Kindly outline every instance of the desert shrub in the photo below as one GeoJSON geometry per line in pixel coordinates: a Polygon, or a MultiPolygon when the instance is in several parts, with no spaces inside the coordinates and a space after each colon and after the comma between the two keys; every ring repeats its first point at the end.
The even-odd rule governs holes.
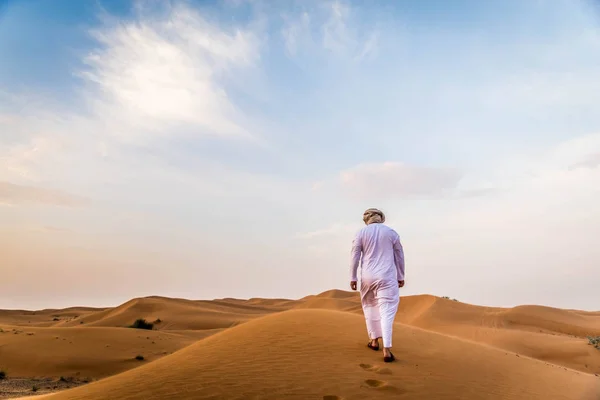
{"type": "Polygon", "coordinates": [[[444,299],[455,301],[457,302],[458,300],[454,298],[450,298],[449,296],[442,296],[443,300],[444,299]]]}
{"type": "Polygon", "coordinates": [[[6,373],[5,371],[1,370],[0,371],[0,380],[6,379],[7,374],[6,373]]]}
{"type": "Polygon", "coordinates": [[[141,329],[152,330],[153,328],[153,323],[150,323],[148,322],[144,319],[138,319],[129,327],[137,329],[141,329]]]}
{"type": "Polygon", "coordinates": [[[163,321],[159,318],[155,320],[154,323],[155,324],[159,324],[163,321]]]}
{"type": "Polygon", "coordinates": [[[53,321],[59,321],[61,320],[57,317],[55,317],[54,316],[53,321]]]}
{"type": "Polygon", "coordinates": [[[600,350],[600,336],[595,337],[591,336],[588,336],[588,338],[589,344],[594,346],[595,348],[600,350]]]}
{"type": "Polygon", "coordinates": [[[143,361],[144,360],[144,356],[140,355],[138,355],[134,358],[139,361],[143,361]]]}
{"type": "Polygon", "coordinates": [[[40,389],[38,387],[34,385],[32,388],[33,393],[34,392],[36,392],[40,389]]]}

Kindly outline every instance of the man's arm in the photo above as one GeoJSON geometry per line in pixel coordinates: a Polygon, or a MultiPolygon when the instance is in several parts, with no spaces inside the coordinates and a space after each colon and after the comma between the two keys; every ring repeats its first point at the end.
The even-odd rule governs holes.
{"type": "Polygon", "coordinates": [[[394,254],[394,259],[397,271],[397,277],[398,281],[404,281],[405,271],[405,264],[403,247],[401,243],[400,239],[397,234],[393,244],[394,254]]]}
{"type": "Polygon", "coordinates": [[[356,234],[356,235],[352,243],[351,254],[351,282],[357,282],[357,270],[360,262],[362,251],[362,241],[360,232],[356,234]]]}

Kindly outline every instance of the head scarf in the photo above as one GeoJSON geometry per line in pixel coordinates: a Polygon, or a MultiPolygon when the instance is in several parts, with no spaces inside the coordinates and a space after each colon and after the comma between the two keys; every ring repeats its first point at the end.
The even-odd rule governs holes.
{"type": "Polygon", "coordinates": [[[363,220],[366,225],[368,225],[374,223],[381,223],[385,222],[385,216],[383,212],[375,208],[370,208],[365,211],[363,215],[363,220]]]}

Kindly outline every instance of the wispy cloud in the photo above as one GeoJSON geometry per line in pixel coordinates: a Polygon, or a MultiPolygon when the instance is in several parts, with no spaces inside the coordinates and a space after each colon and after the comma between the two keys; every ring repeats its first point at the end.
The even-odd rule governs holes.
{"type": "Polygon", "coordinates": [[[303,42],[307,39],[306,36],[310,36],[310,17],[307,11],[301,13],[299,17],[293,16],[283,16],[284,20],[284,25],[281,31],[284,41],[286,51],[289,56],[293,57],[297,55],[298,47],[304,44],[303,42]]]}
{"type": "Polygon", "coordinates": [[[361,226],[357,224],[343,223],[335,223],[325,228],[307,232],[297,234],[296,237],[302,239],[316,239],[325,238],[342,234],[343,235],[347,235],[356,231],[361,226]]]}
{"type": "Polygon", "coordinates": [[[232,74],[240,73],[241,69],[251,66],[259,60],[258,41],[252,31],[239,28],[228,31],[210,23],[196,10],[177,3],[158,16],[152,14],[147,17],[142,13],[137,19],[124,23],[109,23],[91,33],[100,45],[84,58],[89,68],[80,74],[87,82],[88,98],[97,116],[113,119],[112,133],[117,137],[135,135],[171,135],[183,132],[197,134],[231,136],[250,136],[243,122],[243,116],[223,87],[223,81],[232,74]]]}
{"type": "Polygon", "coordinates": [[[347,2],[336,0],[322,2],[316,7],[308,7],[298,14],[283,14],[283,27],[281,31],[285,45],[287,54],[292,57],[310,54],[314,57],[323,54],[347,60],[359,61],[374,53],[378,47],[379,33],[374,25],[360,23],[357,9],[347,2]]]}
{"type": "Polygon", "coordinates": [[[368,57],[377,53],[378,46],[379,40],[379,32],[374,31],[369,34],[367,40],[363,44],[362,49],[356,57],[357,60],[360,60],[364,58],[368,57]]]}
{"type": "Polygon", "coordinates": [[[326,5],[330,11],[328,19],[322,28],[323,32],[323,47],[327,50],[337,53],[345,52],[353,43],[347,28],[346,22],[350,8],[339,1],[335,1],[326,5]]]}
{"type": "Polygon", "coordinates": [[[596,153],[588,156],[582,161],[574,164],[569,168],[571,169],[584,168],[595,168],[599,166],[600,166],[600,153],[596,153]]]}
{"type": "MultiPolygon", "coordinates": [[[[208,21],[199,11],[181,2],[176,2],[157,9],[151,9],[139,3],[130,19],[122,19],[104,15],[101,24],[87,33],[95,39],[94,46],[80,57],[85,67],[75,71],[74,94],[69,100],[37,94],[32,90],[16,93],[1,93],[0,104],[8,111],[0,116],[0,179],[22,183],[96,186],[103,183],[135,179],[157,179],[169,175],[169,179],[190,179],[191,171],[178,171],[169,161],[174,142],[195,143],[210,140],[232,139],[236,143],[256,145],[264,142],[256,123],[234,100],[230,94],[232,83],[244,78],[244,71],[254,69],[260,62],[260,41],[253,28],[208,21]],[[94,177],[93,182],[85,177],[94,177]]],[[[209,163],[219,163],[204,156],[196,162],[206,169],[209,163]]]]}
{"type": "Polygon", "coordinates": [[[398,162],[361,164],[341,172],[340,176],[342,187],[348,190],[359,197],[376,198],[410,198],[416,196],[440,196],[455,188],[463,175],[461,171],[451,168],[443,168],[416,166],[398,162]]]}
{"type": "Polygon", "coordinates": [[[89,199],[71,194],[58,190],[30,186],[26,186],[0,181],[0,204],[12,205],[35,204],[42,204],[67,207],[79,207],[89,204],[89,199]]]}

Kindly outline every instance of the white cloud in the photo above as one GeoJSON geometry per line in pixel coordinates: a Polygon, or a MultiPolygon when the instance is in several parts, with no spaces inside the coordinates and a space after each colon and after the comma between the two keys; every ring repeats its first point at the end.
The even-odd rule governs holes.
{"type": "Polygon", "coordinates": [[[600,101],[600,85],[598,81],[600,75],[596,69],[582,70],[576,75],[570,72],[560,71],[523,73],[517,76],[509,76],[500,81],[481,87],[478,96],[483,105],[494,108],[522,106],[524,108],[538,107],[541,109],[549,107],[572,107],[576,105],[584,107],[600,101]]]}
{"type": "Polygon", "coordinates": [[[298,47],[304,44],[307,39],[307,37],[310,38],[310,15],[306,12],[302,12],[298,18],[294,18],[290,16],[284,16],[284,26],[281,31],[284,41],[286,51],[288,55],[293,57],[297,55],[298,47]]]}
{"type": "Polygon", "coordinates": [[[334,58],[357,61],[358,62],[376,52],[379,40],[379,33],[374,27],[361,21],[356,9],[343,1],[336,0],[319,3],[317,7],[302,11],[299,15],[284,14],[281,32],[288,56],[297,58],[301,55],[306,55],[315,58],[323,54],[328,55],[329,59],[334,58]]]}
{"type": "MultiPolygon", "coordinates": [[[[149,11],[139,3],[134,18],[125,21],[104,17],[102,25],[90,32],[97,41],[95,48],[81,55],[85,68],[76,72],[80,79],[75,91],[77,106],[27,90],[21,93],[0,93],[0,103],[7,111],[0,116],[0,179],[16,183],[48,184],[64,188],[76,185],[96,188],[108,182],[153,179],[157,184],[161,180],[179,181],[183,179],[196,186],[204,185],[210,190],[211,183],[191,179],[193,174],[180,171],[162,157],[175,139],[201,141],[211,136],[217,139],[241,139],[252,145],[263,143],[256,124],[228,95],[228,84],[244,79],[245,72],[254,68],[260,63],[260,41],[252,29],[239,26],[228,28],[206,20],[199,11],[178,3],[161,11],[149,11]]],[[[200,159],[197,164],[205,166],[212,164],[210,160],[200,159]]]]}
{"type": "Polygon", "coordinates": [[[582,168],[595,168],[599,166],[600,166],[600,152],[598,153],[592,154],[587,156],[584,161],[579,162],[574,164],[569,168],[571,169],[582,168]]]}
{"type": "Polygon", "coordinates": [[[360,228],[360,224],[339,223],[335,223],[325,228],[308,232],[296,234],[296,238],[307,239],[319,239],[324,237],[328,237],[340,235],[347,235],[350,233],[355,232],[360,228]]]}
{"type": "Polygon", "coordinates": [[[0,181],[0,205],[6,205],[41,204],[71,207],[76,207],[88,204],[88,199],[58,190],[36,187],[19,185],[8,182],[4,182],[0,181]]]}
{"type": "Polygon", "coordinates": [[[374,54],[376,54],[379,42],[379,32],[373,31],[368,37],[368,38],[364,43],[361,51],[356,58],[358,60],[368,57],[374,54]]]}
{"type": "Polygon", "coordinates": [[[341,172],[340,176],[342,187],[359,197],[382,199],[387,198],[409,198],[415,196],[439,196],[447,193],[455,188],[463,175],[460,171],[450,168],[442,168],[413,166],[398,162],[386,162],[380,163],[360,164],[350,169],[341,172]]]}
{"type": "Polygon", "coordinates": [[[164,15],[138,15],[138,19],[122,23],[110,23],[92,32],[99,45],[83,59],[89,68],[79,73],[87,83],[84,93],[93,108],[96,118],[108,119],[108,133],[122,140],[143,140],[146,135],[171,135],[184,132],[225,136],[251,136],[244,126],[244,116],[232,101],[223,86],[223,81],[233,74],[239,73],[259,60],[259,43],[253,32],[249,30],[238,29],[227,31],[206,21],[199,12],[182,5],[176,5],[167,9],[164,15]]]}
{"type": "Polygon", "coordinates": [[[324,186],[324,182],[320,181],[313,183],[311,187],[311,191],[318,191],[324,186]]]}
{"type": "Polygon", "coordinates": [[[343,53],[351,44],[352,38],[351,38],[347,28],[346,21],[348,17],[349,7],[339,1],[335,1],[327,5],[330,9],[330,14],[328,20],[323,26],[323,47],[326,49],[335,53],[343,53]]]}

